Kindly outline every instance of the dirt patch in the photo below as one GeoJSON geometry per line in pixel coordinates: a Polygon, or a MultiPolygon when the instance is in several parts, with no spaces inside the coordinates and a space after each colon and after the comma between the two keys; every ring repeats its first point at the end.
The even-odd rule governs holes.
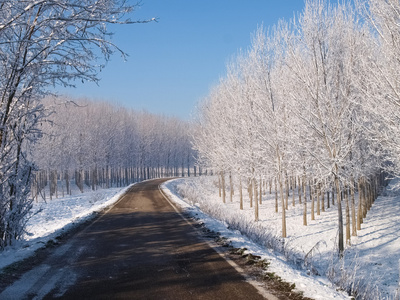
{"type": "Polygon", "coordinates": [[[277,297],[278,299],[299,300],[313,300],[310,298],[303,296],[303,292],[295,290],[296,287],[294,283],[287,282],[273,272],[269,271],[269,261],[260,258],[261,257],[248,252],[246,248],[234,248],[225,237],[222,237],[219,232],[215,232],[205,227],[205,225],[194,217],[186,216],[189,219],[193,221],[194,227],[198,229],[202,236],[206,238],[211,239],[224,249],[225,255],[243,269],[248,276],[262,285],[270,293],[277,297]]]}
{"type": "Polygon", "coordinates": [[[304,297],[302,292],[295,290],[296,287],[294,283],[290,283],[285,281],[273,272],[269,271],[269,262],[260,257],[247,252],[247,248],[238,248],[228,247],[226,255],[237,264],[254,280],[260,283],[272,294],[280,299],[303,300],[313,300],[310,298],[304,297]]]}

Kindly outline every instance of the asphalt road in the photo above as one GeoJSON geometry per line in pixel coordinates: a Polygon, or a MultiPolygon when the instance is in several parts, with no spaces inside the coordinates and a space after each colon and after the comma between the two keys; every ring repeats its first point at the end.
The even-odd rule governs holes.
{"type": "Polygon", "coordinates": [[[188,222],[181,217],[161,194],[157,186],[165,180],[149,181],[134,185],[118,203],[88,226],[60,245],[40,264],[25,274],[16,282],[0,294],[0,299],[136,299],[266,299],[254,286],[245,281],[244,277],[203,240],[188,222]]]}

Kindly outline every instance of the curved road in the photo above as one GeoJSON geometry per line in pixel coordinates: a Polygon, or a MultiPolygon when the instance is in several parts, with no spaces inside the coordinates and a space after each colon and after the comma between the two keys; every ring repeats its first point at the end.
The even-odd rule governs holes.
{"type": "Polygon", "coordinates": [[[133,186],[120,201],[83,230],[54,249],[44,262],[23,275],[20,280],[11,285],[0,294],[0,299],[124,299],[265,299],[254,286],[245,281],[244,277],[239,273],[198,235],[191,225],[181,217],[161,194],[157,186],[166,180],[160,179],[140,183],[133,186]]]}

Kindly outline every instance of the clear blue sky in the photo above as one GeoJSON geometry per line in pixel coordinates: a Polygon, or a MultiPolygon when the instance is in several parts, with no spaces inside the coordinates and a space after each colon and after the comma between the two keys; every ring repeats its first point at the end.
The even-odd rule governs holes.
{"type": "Polygon", "coordinates": [[[183,119],[189,119],[198,101],[207,95],[211,87],[217,83],[220,77],[224,75],[226,62],[241,49],[249,47],[251,34],[262,24],[266,27],[276,24],[279,19],[290,19],[296,13],[302,10],[304,5],[303,0],[250,0],[246,1],[228,0],[143,0],[141,8],[132,15],[132,19],[146,19],[157,17],[158,23],[124,25],[113,28],[115,35],[112,40],[131,56],[125,63],[118,54],[114,55],[100,75],[101,80],[99,86],[92,83],[78,84],[76,89],[60,89],[61,93],[114,102],[126,107],[131,107],[139,110],[143,109],[153,113],[177,116],[183,119]]]}

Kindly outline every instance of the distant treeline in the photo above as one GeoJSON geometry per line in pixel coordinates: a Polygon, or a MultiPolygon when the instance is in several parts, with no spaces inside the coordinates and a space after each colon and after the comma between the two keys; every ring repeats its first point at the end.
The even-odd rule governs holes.
{"type": "Polygon", "coordinates": [[[192,150],[188,123],[176,118],[157,115],[146,112],[123,108],[108,103],[92,101],[82,99],[71,101],[70,99],[48,98],[44,102],[48,110],[52,112],[47,119],[41,126],[42,137],[33,150],[33,159],[38,170],[34,175],[34,179],[32,183],[32,193],[35,198],[48,183],[50,187],[50,197],[57,196],[59,192],[71,194],[71,184],[76,184],[83,193],[84,185],[90,186],[94,190],[99,187],[106,188],[113,186],[125,186],[133,182],[154,178],[178,176],[196,176],[199,172],[195,165],[195,152],[192,150]],[[59,188],[57,182],[61,183],[61,192],[59,188]]]}

